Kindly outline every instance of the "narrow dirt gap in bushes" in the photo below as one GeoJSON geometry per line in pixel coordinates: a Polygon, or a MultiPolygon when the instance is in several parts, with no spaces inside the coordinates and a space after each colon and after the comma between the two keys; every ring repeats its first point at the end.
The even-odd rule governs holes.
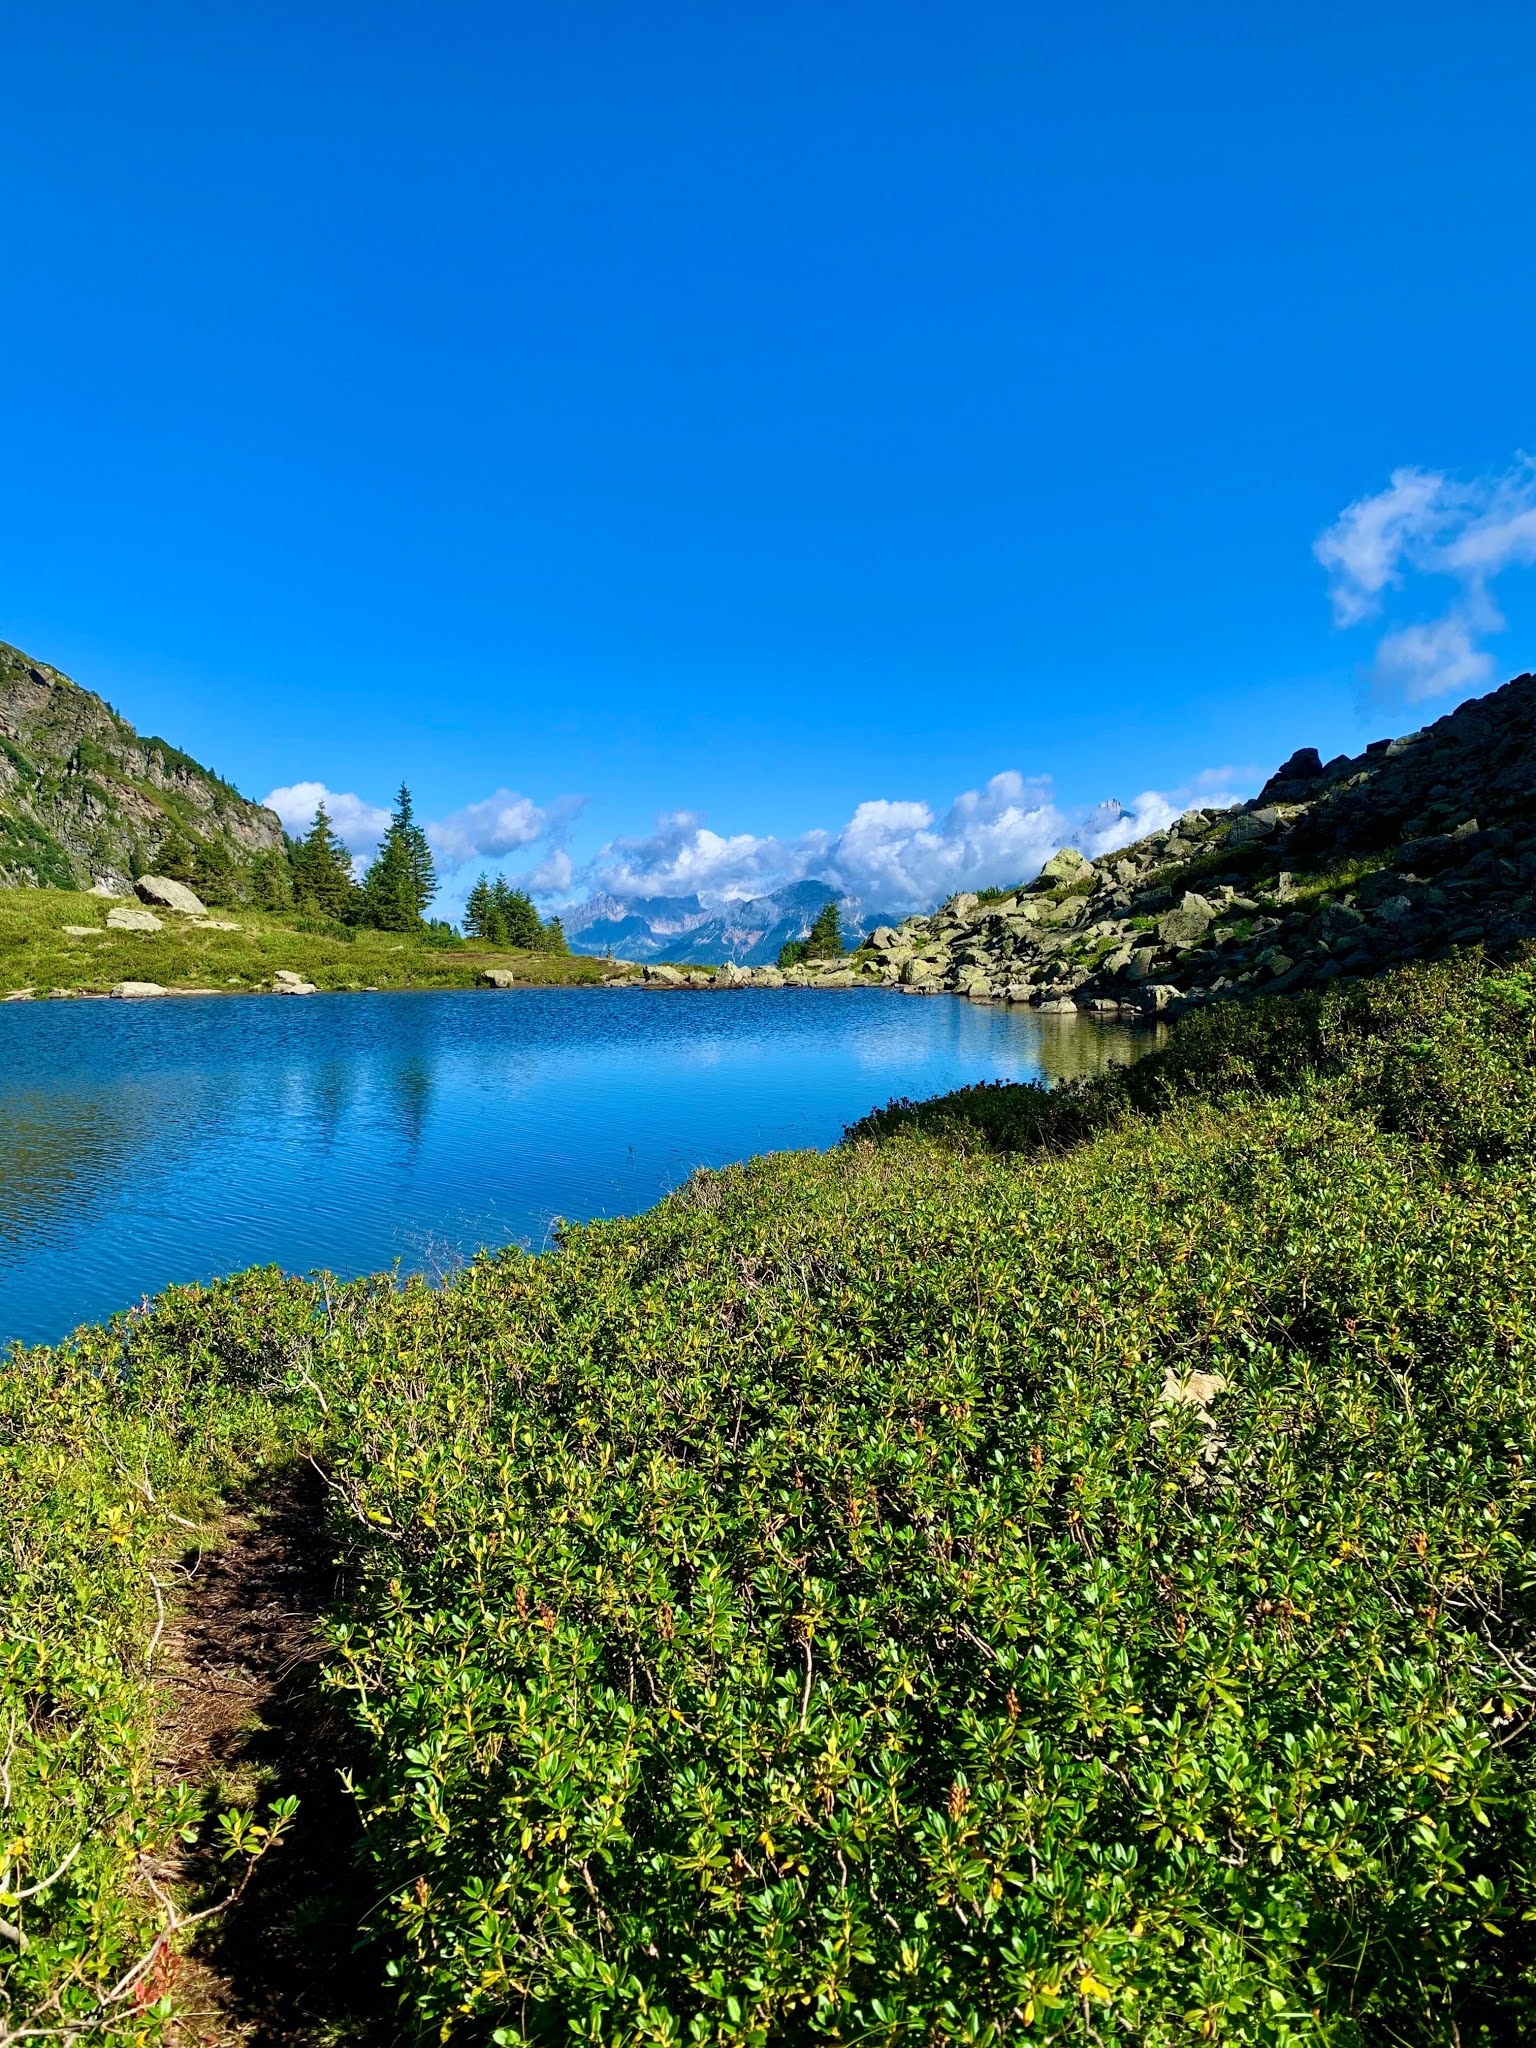
{"type": "Polygon", "coordinates": [[[206,1828],[172,1875],[191,1907],[218,1898],[230,1881],[218,1855],[214,1816],[229,1807],[261,1807],[290,1794],[300,1801],[291,1828],[227,1912],[206,1922],[177,1964],[170,1987],[178,2016],[171,2036],[183,2048],[286,2048],[288,2044],[386,2039],[377,1961],[358,1951],[358,1927],[366,1907],[356,1871],[356,1815],[342,1782],[342,1719],[317,1684],[320,1643],[317,1621],[336,1591],[336,1570],[325,1522],[324,1484],[312,1466],[302,1462],[279,1472],[226,1509],[219,1549],[189,1550],[161,1647],[166,1706],[159,1770],[205,1792],[206,1828]]]}

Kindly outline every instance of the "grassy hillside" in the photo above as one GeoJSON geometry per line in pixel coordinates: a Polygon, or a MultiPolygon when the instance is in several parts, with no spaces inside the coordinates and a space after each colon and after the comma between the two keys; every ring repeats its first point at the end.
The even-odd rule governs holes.
{"type": "Polygon", "coordinates": [[[77,2026],[95,2040],[152,2038],[181,1993],[155,1929],[236,1887],[299,1771],[269,1743],[264,1777],[157,1778],[160,1647],[199,1601],[223,1500],[318,1466],[341,1583],[322,1600],[327,1739],[355,1789],[365,1963],[395,2006],[383,2038],[452,2042],[996,2042],[1507,2043],[1536,2025],[1536,1789],[1530,1728],[1536,1677],[1536,971],[1455,961],[1332,993],[1189,1017],[1133,1076],[1102,1076],[985,1130],[964,1110],[893,1118],[830,1155],[784,1154],[695,1180],[649,1215],[569,1231],[554,1255],[487,1257],[448,1286],[313,1285],[267,1273],[184,1291],[54,1349],[17,1353],[0,1381],[0,1727],[7,1731],[0,1955],[11,2028],[77,2026]]]}
{"type": "Polygon", "coordinates": [[[442,946],[410,936],[347,927],[325,919],[263,913],[243,906],[216,914],[216,920],[239,927],[225,932],[162,910],[160,932],[111,931],[105,926],[110,903],[90,894],[52,889],[0,890],[0,995],[31,989],[36,995],[108,993],[117,982],[138,979],[167,987],[249,992],[269,987],[276,969],[299,973],[322,989],[468,987],[489,967],[511,968],[522,981],[553,984],[597,982],[613,970],[609,963],[537,953],[500,952],[473,944],[442,946]],[[92,927],[93,936],[71,936],[67,926],[92,927]]]}
{"type": "Polygon", "coordinates": [[[100,697],[14,647],[0,642],[0,886],[88,886],[94,875],[136,875],[153,867],[162,850],[173,842],[188,857],[239,870],[254,856],[282,848],[282,827],[276,815],[246,800],[232,786],[162,739],[142,737],[100,697]]]}

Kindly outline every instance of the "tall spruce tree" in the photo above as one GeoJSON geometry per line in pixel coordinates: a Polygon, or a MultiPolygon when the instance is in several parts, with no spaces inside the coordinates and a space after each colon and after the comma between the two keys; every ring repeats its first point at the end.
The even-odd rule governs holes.
{"type": "Polygon", "coordinates": [[[391,820],[363,884],[364,914],[367,923],[385,931],[413,931],[420,926],[426,909],[437,889],[435,870],[427,840],[421,828],[415,824],[409,789],[402,783],[391,820]]]}
{"type": "Polygon", "coordinates": [[[292,893],[295,906],[342,920],[351,908],[355,890],[350,853],[334,831],[323,803],[319,804],[305,838],[291,849],[292,893]]]}
{"type": "Polygon", "coordinates": [[[483,872],[470,891],[466,903],[464,918],[465,931],[471,936],[497,944],[497,925],[494,898],[486,876],[483,872]]]}

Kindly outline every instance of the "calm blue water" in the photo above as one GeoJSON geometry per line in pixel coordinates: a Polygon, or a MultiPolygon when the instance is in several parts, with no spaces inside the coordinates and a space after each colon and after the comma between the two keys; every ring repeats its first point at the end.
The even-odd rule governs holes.
{"type": "Polygon", "coordinates": [[[483,1245],[545,1246],[554,1218],[579,1220],[645,1208],[702,1164],[717,1166],[766,1150],[832,1144],[846,1122],[895,1095],[926,1096],[979,1078],[1055,1076],[1130,1055],[1132,1035],[1022,1011],[876,992],[752,991],[695,995],[588,989],[7,1005],[0,1009],[0,1339],[50,1340],[174,1283],[267,1263],[353,1275],[391,1266],[446,1273],[483,1245]]]}

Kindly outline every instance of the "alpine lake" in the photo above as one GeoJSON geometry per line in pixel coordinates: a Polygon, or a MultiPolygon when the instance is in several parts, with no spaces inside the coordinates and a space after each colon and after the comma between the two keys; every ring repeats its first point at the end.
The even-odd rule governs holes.
{"type": "Polygon", "coordinates": [[[102,1320],[167,1287],[262,1265],[351,1276],[390,1268],[444,1278],[483,1247],[549,1248],[560,1220],[576,1222],[647,1208],[701,1167],[719,1168],[759,1152],[836,1144],[847,1124],[897,1095],[918,1099],[986,1079],[1061,1080],[1133,1058],[1153,1040],[1148,1030],[944,997],[909,999],[884,990],[745,990],[532,989],[24,1004],[0,1007],[0,1342],[54,1342],[83,1322],[102,1320]]]}

